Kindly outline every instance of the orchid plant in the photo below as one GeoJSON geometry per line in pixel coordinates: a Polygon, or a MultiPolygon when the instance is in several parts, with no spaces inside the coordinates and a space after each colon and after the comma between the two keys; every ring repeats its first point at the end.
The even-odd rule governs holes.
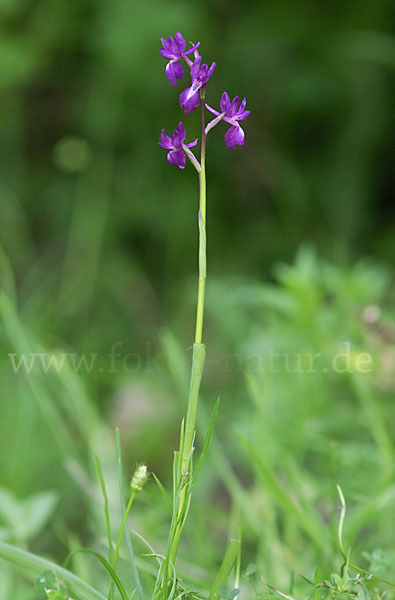
{"type": "MultiPolygon", "coordinates": [[[[177,32],[174,37],[162,38],[161,56],[167,59],[166,76],[173,87],[184,75],[183,60],[190,72],[190,85],[179,94],[179,103],[185,114],[189,114],[200,107],[201,119],[200,161],[190,149],[198,144],[198,139],[185,143],[187,133],[181,120],[170,137],[162,129],[159,146],[167,151],[167,161],[184,170],[187,157],[199,175],[199,202],[198,219],[199,241],[199,271],[195,339],[193,345],[191,379],[186,418],[182,423],[179,450],[175,454],[174,469],[172,522],[168,543],[168,551],[157,584],[157,591],[161,590],[166,596],[169,582],[172,578],[172,574],[182,531],[189,508],[192,487],[201,463],[200,459],[195,473],[193,467],[194,441],[199,393],[205,359],[205,346],[202,340],[207,269],[206,258],[206,172],[205,168],[206,148],[206,139],[209,132],[223,120],[230,126],[225,134],[225,145],[232,149],[244,144],[244,132],[240,124],[251,113],[246,109],[246,98],[240,104],[238,95],[231,102],[227,91],[222,94],[219,111],[205,103],[207,85],[216,67],[215,61],[210,66],[202,61],[199,51],[200,43],[190,43],[191,47],[186,51],[187,45],[181,33],[177,32]],[[206,124],[206,109],[216,117],[206,124]],[[189,58],[193,54],[194,61],[189,58]]],[[[208,436],[211,434],[218,405],[217,401],[211,417],[208,436]]],[[[205,445],[206,449],[209,441],[207,437],[205,445]]],[[[233,549],[238,546],[234,543],[233,549]]]]}

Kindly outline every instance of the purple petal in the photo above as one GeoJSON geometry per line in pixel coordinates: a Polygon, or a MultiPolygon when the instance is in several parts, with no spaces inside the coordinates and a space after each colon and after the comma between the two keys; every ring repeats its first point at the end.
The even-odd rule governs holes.
{"type": "Polygon", "coordinates": [[[201,57],[202,56],[198,55],[193,63],[191,67],[191,73],[192,81],[198,77],[199,75],[201,59],[201,57]]]}
{"type": "Polygon", "coordinates": [[[188,88],[181,93],[179,99],[180,106],[183,108],[185,113],[187,114],[191,112],[197,108],[199,104],[199,90],[193,91],[192,88],[188,88]]]}
{"type": "Polygon", "coordinates": [[[191,86],[190,88],[186,88],[183,92],[182,91],[179,97],[179,103],[182,109],[187,100],[190,96],[191,86]]]}
{"type": "Polygon", "coordinates": [[[231,103],[229,111],[228,116],[233,117],[237,112],[238,107],[239,103],[239,98],[240,97],[236,96],[231,103]]]}
{"type": "Polygon", "coordinates": [[[166,49],[160,49],[159,52],[161,55],[163,57],[167,59],[173,59],[174,57],[172,52],[166,49]]]}
{"type": "Polygon", "coordinates": [[[246,110],[248,111],[243,111],[241,114],[240,111],[235,115],[234,119],[237,121],[242,121],[246,119],[251,112],[252,111],[246,110]]]}
{"type": "Polygon", "coordinates": [[[241,101],[240,107],[238,111],[238,112],[242,113],[244,111],[246,104],[246,98],[243,98],[242,103],[241,101]]]}
{"type": "Polygon", "coordinates": [[[186,46],[186,42],[184,38],[181,33],[177,32],[174,37],[174,41],[177,47],[177,49],[181,57],[182,54],[185,50],[186,46]]]}
{"type": "Polygon", "coordinates": [[[239,126],[233,126],[228,129],[225,135],[225,142],[227,147],[231,149],[235,149],[236,145],[244,145],[244,133],[243,129],[239,126]]]}
{"type": "Polygon", "coordinates": [[[215,69],[216,65],[216,64],[214,61],[208,70],[207,77],[206,81],[208,81],[212,75],[215,69]]]}
{"type": "Polygon", "coordinates": [[[172,149],[172,141],[170,137],[165,134],[165,130],[163,129],[162,128],[161,134],[161,138],[159,142],[158,143],[161,148],[169,150],[172,149]]]}
{"type": "Polygon", "coordinates": [[[197,138],[192,142],[184,145],[189,148],[194,146],[197,145],[198,141],[198,138],[197,138]]]}
{"type": "Polygon", "coordinates": [[[194,96],[199,89],[200,89],[201,85],[196,82],[195,81],[192,86],[183,91],[180,95],[180,105],[183,106],[194,96]],[[181,96],[182,98],[182,105],[181,102],[181,96]]]}
{"type": "MultiPolygon", "coordinates": [[[[208,110],[215,115],[218,116],[221,114],[206,103],[205,105],[208,110]]],[[[225,112],[224,110],[223,112],[225,112]]]]}
{"type": "Polygon", "coordinates": [[[159,50],[159,52],[163,57],[168,58],[172,58],[172,56],[170,52],[169,45],[168,41],[164,38],[162,36],[161,40],[163,48],[159,50]]]}
{"type": "Polygon", "coordinates": [[[179,123],[172,136],[172,142],[174,149],[179,150],[180,150],[184,141],[186,136],[186,132],[182,122],[179,122],[179,123]]]}
{"type": "Polygon", "coordinates": [[[193,45],[192,46],[190,49],[185,52],[184,51],[184,55],[187,55],[193,52],[199,47],[200,43],[199,41],[197,44],[193,45]]]}
{"type": "Polygon", "coordinates": [[[166,66],[166,76],[169,80],[171,84],[171,85],[175,85],[177,79],[181,79],[183,77],[184,71],[183,66],[178,62],[174,62],[170,61],[166,66]]]}
{"type": "Polygon", "coordinates": [[[170,36],[169,39],[169,49],[170,49],[172,53],[174,58],[178,58],[179,57],[178,46],[175,40],[170,36]]]}
{"type": "MultiPolygon", "coordinates": [[[[229,110],[230,106],[230,100],[228,95],[227,92],[224,92],[221,97],[220,103],[220,107],[221,111],[222,112],[227,114],[229,110]]],[[[215,111],[210,111],[213,112],[215,111]]]]}
{"type": "Polygon", "coordinates": [[[250,113],[252,111],[247,111],[245,110],[246,102],[246,98],[244,98],[241,103],[239,108],[234,118],[237,121],[241,121],[246,119],[250,113]]]}
{"type": "Polygon", "coordinates": [[[159,52],[162,56],[168,59],[181,59],[186,46],[186,43],[183,37],[180,33],[176,33],[175,37],[169,36],[168,40],[161,38],[161,40],[163,47],[159,52]]]}
{"type": "Polygon", "coordinates": [[[169,163],[177,166],[182,169],[184,169],[185,168],[186,158],[185,154],[183,150],[179,150],[175,151],[172,151],[167,154],[167,159],[169,163]]]}

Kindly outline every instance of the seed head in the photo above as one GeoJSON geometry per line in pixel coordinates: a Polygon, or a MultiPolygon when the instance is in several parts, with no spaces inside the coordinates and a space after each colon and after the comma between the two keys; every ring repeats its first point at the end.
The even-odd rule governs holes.
{"type": "Polygon", "coordinates": [[[131,489],[137,492],[141,491],[147,481],[149,476],[147,466],[143,464],[136,466],[135,471],[131,480],[130,485],[131,489]]]}

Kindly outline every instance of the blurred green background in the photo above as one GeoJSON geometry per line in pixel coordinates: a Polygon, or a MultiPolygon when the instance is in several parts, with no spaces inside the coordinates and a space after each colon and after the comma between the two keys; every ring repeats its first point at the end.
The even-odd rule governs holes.
{"type": "MultiPolygon", "coordinates": [[[[394,198],[395,4],[390,1],[207,1],[202,2],[113,0],[0,0],[0,150],[1,387],[0,424],[0,538],[61,561],[70,548],[103,539],[101,504],[92,466],[92,453],[99,455],[117,507],[112,439],[114,426],[121,427],[127,472],[143,459],[169,486],[173,451],[183,410],[194,326],[197,250],[197,184],[195,170],[171,167],[157,144],[162,127],[170,134],[182,117],[189,140],[200,133],[198,114],[182,115],[177,99],[187,80],[172,88],[164,76],[166,61],[159,55],[160,39],[181,31],[187,40],[199,41],[204,62],[218,64],[207,91],[207,101],[215,108],[223,91],[246,98],[251,114],[245,124],[246,145],[232,152],[224,146],[222,123],[209,135],[207,156],[209,279],[205,335],[208,351],[200,440],[206,414],[219,394],[222,402],[213,452],[198,486],[182,556],[185,575],[205,586],[221,558],[228,532],[242,519],[246,565],[252,559],[271,584],[287,586],[292,569],[310,576],[317,563],[324,575],[341,562],[336,549],[337,500],[335,485],[340,482],[350,506],[345,532],[358,560],[369,567],[366,552],[375,552],[376,568],[389,571],[395,511],[394,454],[394,293],[395,207],[394,198]],[[348,341],[353,353],[368,352],[374,359],[371,373],[316,373],[264,372],[251,366],[252,358],[275,353],[321,353],[326,361],[343,350],[348,341]],[[92,369],[53,368],[14,372],[8,354],[62,353],[98,355],[92,369]]],[[[168,514],[153,483],[136,509],[134,526],[163,552],[168,514]]],[[[35,598],[27,581],[1,562],[5,599],[35,598]]],[[[92,578],[90,561],[79,561],[75,569],[92,578]]]]}

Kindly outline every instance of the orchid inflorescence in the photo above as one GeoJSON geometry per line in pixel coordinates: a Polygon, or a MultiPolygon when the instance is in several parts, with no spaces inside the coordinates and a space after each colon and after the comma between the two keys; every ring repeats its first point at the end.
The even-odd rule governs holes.
{"type": "MultiPolygon", "coordinates": [[[[186,51],[187,45],[181,33],[177,32],[174,37],[161,38],[163,48],[159,50],[160,54],[169,61],[166,66],[166,76],[172,85],[176,85],[177,80],[184,76],[184,68],[180,61],[184,60],[190,71],[191,85],[182,92],[179,97],[179,102],[185,113],[188,114],[194,111],[201,103],[203,111],[203,104],[205,96],[206,86],[216,67],[216,62],[212,63],[210,67],[206,64],[202,64],[202,58],[199,54],[198,49],[200,42],[196,44],[191,43],[191,47],[186,51]],[[193,53],[194,61],[189,57],[193,53]]],[[[225,134],[225,143],[228,148],[233,149],[238,145],[244,145],[244,131],[239,123],[248,117],[250,111],[246,110],[246,97],[239,103],[238,95],[231,101],[227,92],[223,92],[220,102],[219,112],[207,104],[204,105],[215,117],[205,127],[203,132],[204,136],[222,120],[231,125],[225,134]]],[[[170,138],[162,129],[159,146],[168,151],[167,158],[169,163],[176,165],[182,169],[186,166],[186,155],[199,173],[200,165],[190,148],[198,143],[197,139],[188,144],[184,143],[186,136],[184,125],[180,122],[170,138]]]]}

